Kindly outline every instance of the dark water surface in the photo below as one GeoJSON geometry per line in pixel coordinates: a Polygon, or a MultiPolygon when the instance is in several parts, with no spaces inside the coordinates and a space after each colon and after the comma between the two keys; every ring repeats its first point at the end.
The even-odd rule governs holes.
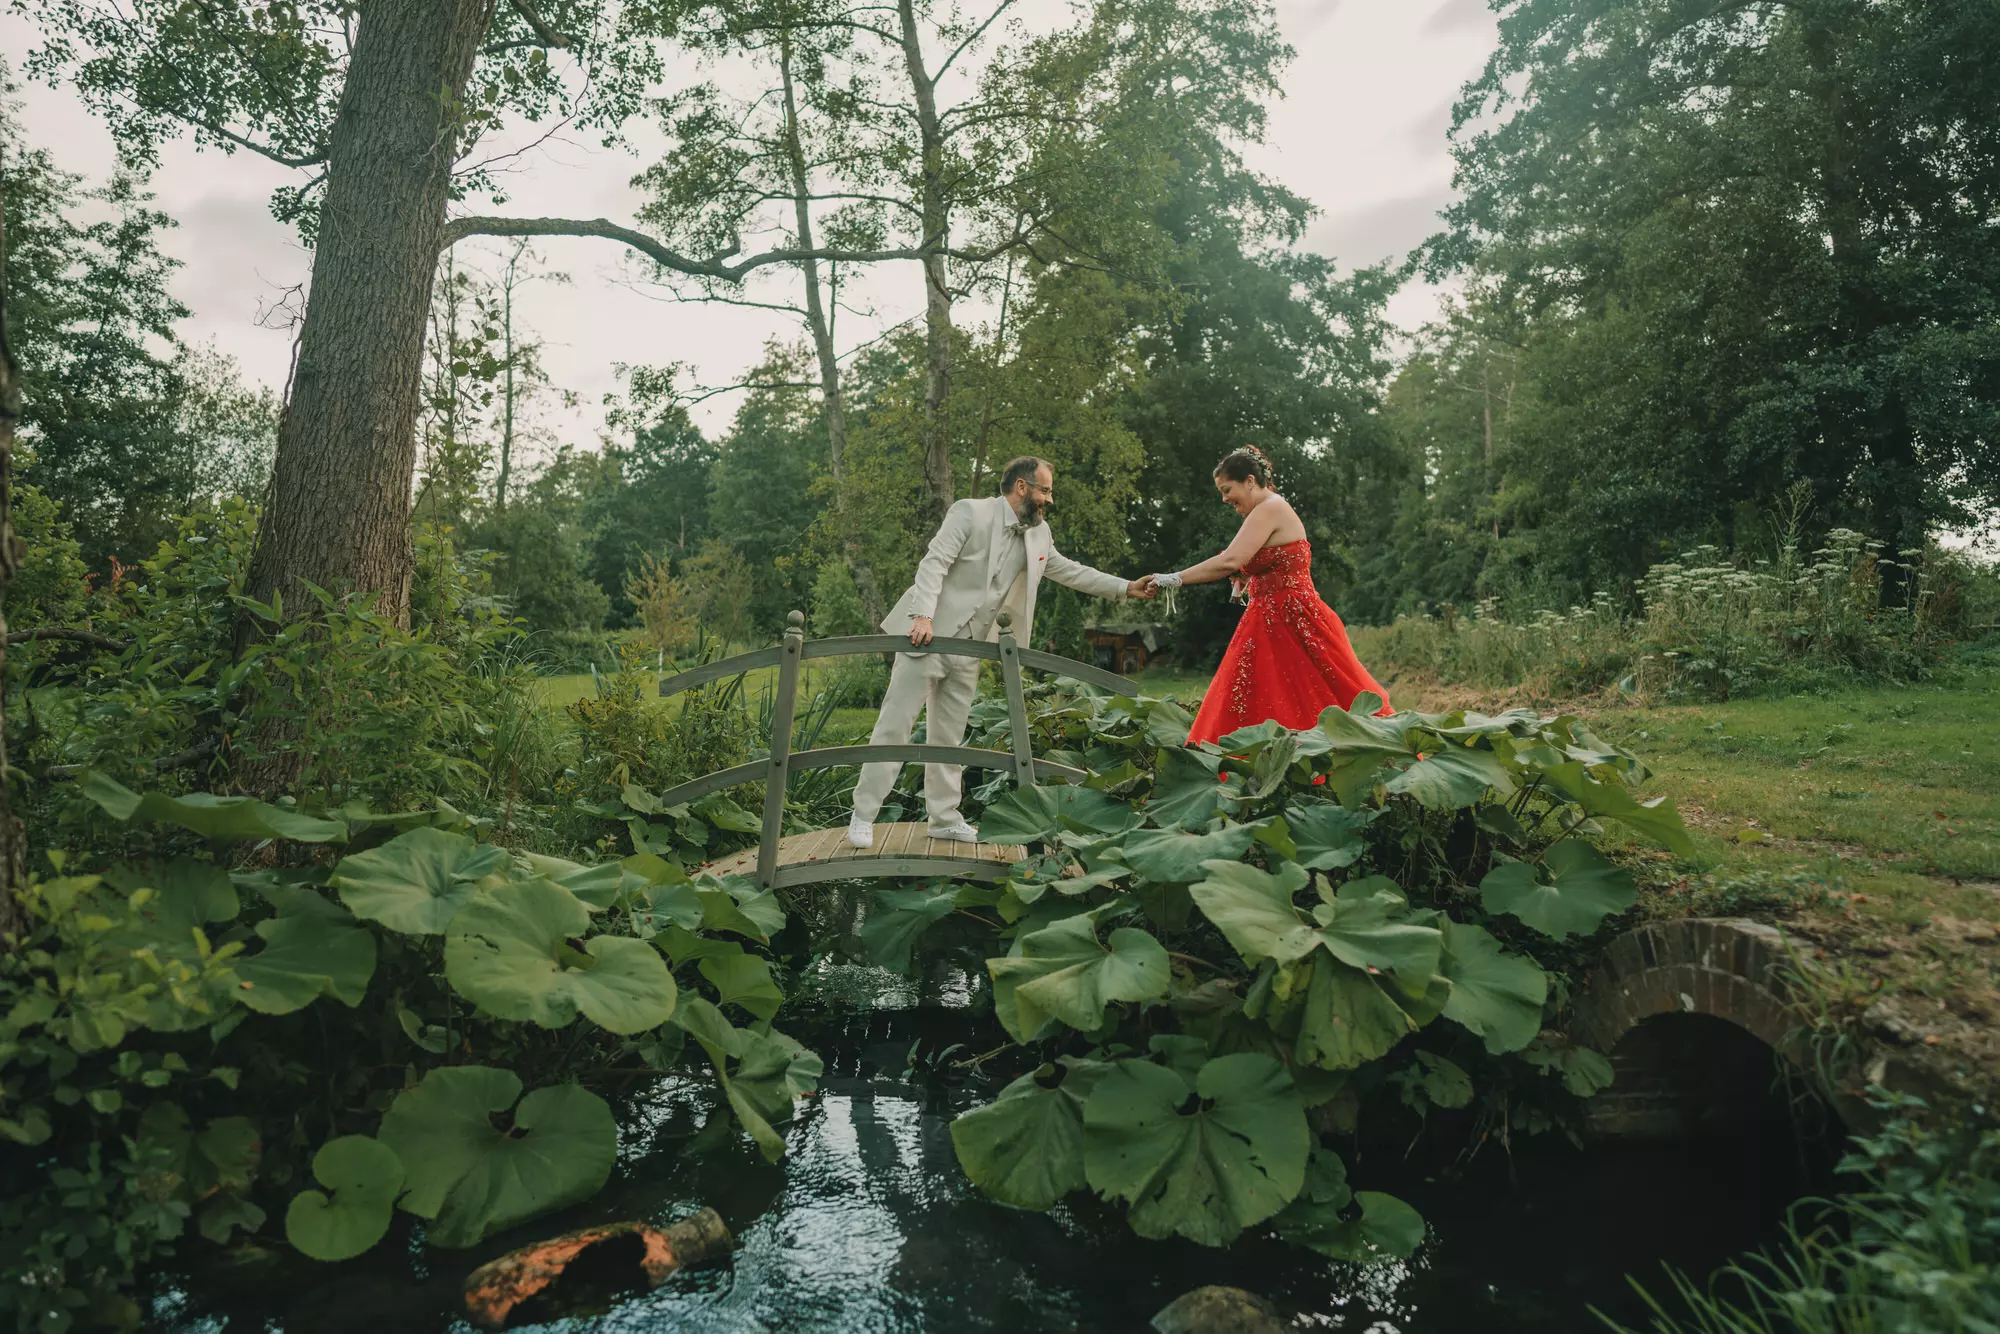
{"type": "Polygon", "coordinates": [[[1398,1193],[1425,1213],[1431,1237],[1411,1262],[1368,1268],[1332,1262],[1255,1234],[1226,1250],[1136,1239],[1113,1212],[1086,1201],[1037,1216],[990,1204],[962,1176],[948,1136],[952,1112],[991,1093],[921,1084],[907,1073],[911,1042],[932,1050],[967,1027],[959,996],[927,995],[915,1006],[829,1015],[806,1039],[829,1057],[823,1088],[789,1130],[789,1157],[767,1165],[736,1135],[698,1144],[708,1091],[693,1083],[665,1083],[627,1117],[620,1175],[589,1205],[447,1258],[407,1240],[345,1266],[300,1267],[283,1260],[267,1272],[193,1278],[156,1305],[161,1328],[177,1332],[469,1330],[456,1316],[457,1287],[470,1266],[523,1243],[607,1218],[670,1221],[708,1205],[719,1211],[741,1244],[732,1267],[680,1275],[658,1290],[609,1294],[589,1313],[522,1327],[584,1332],[687,1331],[691,1334],[947,1334],[954,1331],[1144,1331],[1152,1315],[1179,1294],[1210,1283],[1243,1287],[1274,1300],[1300,1329],[1377,1334],[1540,1334],[1599,1329],[1591,1305],[1643,1325],[1626,1273],[1659,1279],[1664,1262],[1698,1273],[1774,1239],[1787,1204],[1814,1182],[1785,1133],[1578,1152],[1552,1134],[1506,1154],[1492,1148],[1449,1174],[1416,1166],[1396,1148],[1345,1153],[1356,1185],[1398,1193]]]}

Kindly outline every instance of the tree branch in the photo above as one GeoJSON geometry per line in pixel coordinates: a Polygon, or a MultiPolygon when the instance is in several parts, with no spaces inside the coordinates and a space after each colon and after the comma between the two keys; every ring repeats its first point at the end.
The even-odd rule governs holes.
{"type": "Polygon", "coordinates": [[[194,122],[198,128],[286,167],[301,169],[325,164],[327,158],[325,149],[318,149],[308,156],[288,155],[212,121],[203,120],[194,122]]]}
{"type": "Polygon", "coordinates": [[[92,631],[57,627],[38,627],[6,633],[5,640],[7,646],[44,640],[64,641],[111,651],[121,651],[130,646],[130,641],[119,640],[92,631]]]}
{"type": "MultiPolygon", "coordinates": [[[[451,220],[444,230],[441,249],[473,236],[558,236],[595,237],[616,241],[642,253],[664,267],[686,275],[737,281],[755,269],[777,264],[791,264],[809,258],[832,262],[867,263],[924,259],[932,251],[924,247],[873,250],[817,249],[776,249],[756,253],[734,263],[726,262],[741,247],[734,245],[719,255],[703,258],[690,257],[671,249],[652,236],[604,219],[468,217],[451,220]]],[[[992,254],[958,256],[977,259],[992,258],[992,254]]]]}
{"type": "Polygon", "coordinates": [[[557,49],[568,49],[574,44],[571,38],[555,31],[539,14],[530,0],[509,0],[510,6],[529,26],[542,46],[557,49]]]}

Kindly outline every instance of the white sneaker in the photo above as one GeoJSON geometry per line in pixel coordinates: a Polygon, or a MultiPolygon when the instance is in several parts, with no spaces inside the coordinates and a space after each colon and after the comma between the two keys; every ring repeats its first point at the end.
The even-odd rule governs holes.
{"type": "Polygon", "coordinates": [[[963,819],[953,824],[942,826],[931,826],[928,830],[929,837],[935,839],[975,844],[979,842],[979,833],[976,827],[963,819]]]}
{"type": "Polygon", "coordinates": [[[850,845],[858,849],[866,849],[873,846],[873,823],[857,817],[851,817],[847,830],[846,837],[850,845]]]}

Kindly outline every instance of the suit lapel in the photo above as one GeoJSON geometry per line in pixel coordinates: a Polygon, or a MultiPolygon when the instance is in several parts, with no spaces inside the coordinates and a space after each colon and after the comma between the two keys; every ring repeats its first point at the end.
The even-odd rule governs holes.
{"type": "Polygon", "coordinates": [[[982,585],[982,589],[990,587],[994,576],[994,564],[998,561],[1005,546],[1005,525],[1009,506],[1004,497],[994,497],[989,500],[987,508],[988,524],[988,537],[982,585]]]}

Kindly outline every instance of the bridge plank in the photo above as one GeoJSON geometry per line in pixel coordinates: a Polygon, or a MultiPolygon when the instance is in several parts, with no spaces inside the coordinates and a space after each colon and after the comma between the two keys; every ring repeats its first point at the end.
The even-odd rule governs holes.
{"type": "MultiPolygon", "coordinates": [[[[778,884],[800,884],[822,879],[859,879],[916,876],[961,875],[977,879],[1002,879],[1011,865],[1028,854],[1021,845],[988,843],[974,845],[930,838],[926,821],[875,824],[875,841],[870,849],[856,849],[847,842],[844,827],[788,835],[779,841],[777,854],[778,884]]],[[[755,875],[757,868],[757,849],[752,848],[702,867],[702,871],[718,875],[755,875]]]]}

